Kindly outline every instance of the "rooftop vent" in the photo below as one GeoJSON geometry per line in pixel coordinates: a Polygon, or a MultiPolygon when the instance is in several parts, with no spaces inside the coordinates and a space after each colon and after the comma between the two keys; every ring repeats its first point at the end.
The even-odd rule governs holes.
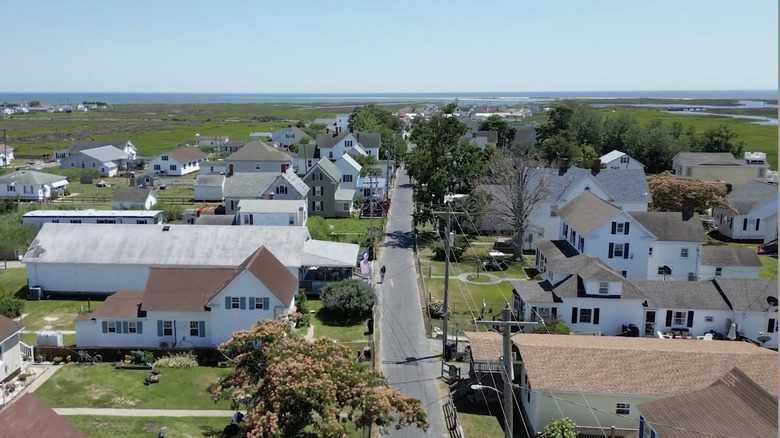
{"type": "Polygon", "coordinates": [[[165,225],[164,227],[163,225],[162,231],[166,232],[170,230],[170,226],[169,225],[165,225]]]}

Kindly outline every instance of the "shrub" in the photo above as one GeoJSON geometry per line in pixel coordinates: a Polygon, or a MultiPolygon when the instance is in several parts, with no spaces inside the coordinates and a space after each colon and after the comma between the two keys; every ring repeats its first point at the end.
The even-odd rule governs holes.
{"type": "Polygon", "coordinates": [[[331,316],[335,318],[348,321],[353,320],[360,320],[370,315],[372,309],[375,301],[374,293],[371,287],[361,281],[353,279],[330,283],[322,289],[321,298],[323,309],[331,316]]]}
{"type": "Polygon", "coordinates": [[[130,353],[131,359],[131,363],[136,364],[151,364],[155,362],[153,353],[149,351],[137,350],[132,350],[130,353]]]}
{"type": "Polygon", "coordinates": [[[155,367],[168,368],[193,368],[198,366],[197,359],[194,353],[190,351],[191,352],[185,352],[174,355],[168,354],[167,356],[157,359],[154,363],[155,367]]]}
{"type": "Polygon", "coordinates": [[[44,362],[46,360],[46,356],[43,354],[39,354],[35,356],[35,362],[38,363],[44,362]]]}
{"type": "Polygon", "coordinates": [[[0,314],[12,319],[21,316],[23,311],[24,305],[24,301],[13,296],[0,293],[0,314]]]}
{"type": "Polygon", "coordinates": [[[63,360],[63,358],[58,356],[59,357],[54,357],[53,361],[52,359],[53,364],[57,365],[61,363],[63,360]]]}
{"type": "Polygon", "coordinates": [[[308,304],[308,300],[304,290],[300,290],[296,296],[295,302],[297,309],[301,316],[296,319],[296,327],[308,327],[310,324],[310,318],[308,304]]]}
{"type": "Polygon", "coordinates": [[[563,418],[561,419],[555,419],[550,421],[546,427],[543,434],[545,438],[577,438],[576,425],[570,418],[563,418]]]}
{"type": "MultiPolygon", "coordinates": [[[[453,244],[450,252],[451,262],[457,262],[461,257],[469,245],[468,240],[462,235],[456,235],[453,241],[453,244]]],[[[434,254],[433,256],[434,260],[441,261],[445,261],[445,254],[444,245],[442,239],[440,239],[432,245],[431,248],[434,254]]]]}
{"type": "Polygon", "coordinates": [[[176,205],[168,205],[163,203],[159,203],[155,205],[155,209],[163,211],[163,219],[165,223],[170,223],[176,221],[181,221],[183,217],[184,210],[185,210],[184,206],[176,205]]]}
{"type": "Polygon", "coordinates": [[[542,334],[552,334],[569,335],[571,332],[569,326],[559,320],[555,319],[550,319],[545,321],[545,325],[541,325],[536,327],[533,331],[533,333],[542,334]]]}

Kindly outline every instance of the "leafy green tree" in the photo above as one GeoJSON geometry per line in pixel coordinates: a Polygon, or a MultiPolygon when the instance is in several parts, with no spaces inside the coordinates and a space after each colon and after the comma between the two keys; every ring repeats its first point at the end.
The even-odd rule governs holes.
{"type": "MultiPolygon", "coordinates": [[[[463,234],[458,234],[454,237],[452,246],[450,248],[450,259],[453,263],[459,261],[461,257],[468,247],[469,244],[467,239],[463,234]]],[[[433,254],[433,259],[439,261],[446,261],[446,253],[443,241],[440,239],[433,243],[431,247],[433,254]]]]}
{"type": "Polygon", "coordinates": [[[324,218],[320,216],[310,216],[306,222],[306,226],[308,229],[312,239],[319,240],[333,240],[332,237],[330,227],[324,218]]]}
{"type": "Polygon", "coordinates": [[[564,131],[569,132],[570,130],[570,123],[574,113],[574,110],[570,103],[562,103],[553,107],[549,113],[547,122],[538,126],[536,129],[536,137],[537,143],[542,143],[547,139],[563,133],[564,131]]]}
{"type": "Polygon", "coordinates": [[[299,128],[303,128],[306,127],[306,122],[303,120],[298,120],[295,125],[295,126],[299,128]]]}
{"type": "Polygon", "coordinates": [[[695,211],[701,214],[706,214],[707,210],[713,207],[731,208],[725,203],[726,187],[722,184],[705,182],[697,179],[684,178],[667,173],[648,178],[648,186],[652,197],[652,201],[649,206],[649,210],[656,211],[680,212],[683,208],[684,199],[693,199],[695,211]]]}
{"type": "Polygon", "coordinates": [[[165,223],[169,223],[182,220],[185,207],[180,205],[170,205],[162,203],[157,203],[154,208],[163,211],[163,219],[165,223]]]}
{"type": "Polygon", "coordinates": [[[551,318],[553,319],[546,320],[544,325],[537,326],[533,331],[533,333],[538,334],[550,334],[569,335],[571,331],[567,324],[561,321],[556,318],[551,318]]]}
{"type": "Polygon", "coordinates": [[[574,164],[580,160],[581,152],[579,147],[572,140],[571,135],[567,130],[557,135],[545,139],[541,144],[541,152],[548,163],[558,163],[567,160],[569,164],[574,164]]]}
{"type": "Polygon", "coordinates": [[[561,419],[555,419],[550,421],[545,428],[543,435],[546,438],[577,438],[576,424],[570,418],[563,418],[561,419]]]}
{"type": "Polygon", "coordinates": [[[316,139],[317,135],[321,133],[325,133],[327,129],[327,125],[323,123],[312,123],[307,127],[300,128],[311,138],[316,139]]]}
{"type": "Polygon", "coordinates": [[[578,160],[574,163],[579,167],[584,168],[592,168],[594,161],[599,160],[599,155],[596,151],[594,147],[590,145],[584,145],[579,148],[578,160]]]}
{"type": "Polygon", "coordinates": [[[0,315],[13,319],[21,316],[24,308],[24,301],[20,299],[14,297],[8,294],[0,293],[0,315]]]}
{"type": "Polygon", "coordinates": [[[516,129],[502,117],[494,114],[489,117],[478,125],[478,129],[484,131],[494,131],[498,132],[498,141],[497,148],[505,147],[515,140],[516,133],[516,129]]]}
{"type": "Polygon", "coordinates": [[[483,150],[478,146],[464,141],[451,151],[450,176],[451,180],[449,184],[452,192],[457,193],[470,193],[484,174],[488,159],[492,156],[494,149],[490,147],[483,150]]]}
{"type": "Polygon", "coordinates": [[[30,101],[29,102],[29,107],[36,107],[40,106],[40,102],[36,100],[32,100],[30,101]]]}
{"type": "Polygon", "coordinates": [[[694,146],[694,150],[702,152],[729,152],[736,157],[740,157],[744,150],[745,142],[738,140],[738,134],[734,132],[725,124],[720,124],[704,131],[696,140],[694,146]]]}
{"type": "Polygon", "coordinates": [[[330,283],[322,289],[321,293],[322,309],[332,318],[346,322],[355,321],[361,321],[370,315],[374,305],[375,299],[373,290],[371,286],[356,279],[349,279],[341,281],[330,283]]]}
{"type": "Polygon", "coordinates": [[[373,104],[369,105],[358,107],[350,114],[349,123],[349,129],[356,131],[364,131],[368,132],[379,133],[381,137],[380,158],[385,159],[391,158],[394,153],[395,147],[399,146],[393,136],[402,130],[404,125],[403,121],[389,110],[380,108],[373,104]]]}
{"type": "Polygon", "coordinates": [[[348,435],[350,427],[359,429],[371,425],[378,426],[380,433],[387,434],[389,425],[399,428],[412,425],[426,431],[429,426],[425,411],[419,400],[404,396],[390,387],[380,371],[370,369],[365,362],[356,361],[350,349],[329,339],[321,338],[308,342],[288,324],[262,320],[250,330],[235,331],[230,340],[219,347],[220,351],[235,364],[228,375],[210,388],[211,395],[233,401],[235,407],[244,403],[247,407],[245,419],[239,427],[240,436],[271,438],[302,437],[315,438],[341,438],[348,435]]]}

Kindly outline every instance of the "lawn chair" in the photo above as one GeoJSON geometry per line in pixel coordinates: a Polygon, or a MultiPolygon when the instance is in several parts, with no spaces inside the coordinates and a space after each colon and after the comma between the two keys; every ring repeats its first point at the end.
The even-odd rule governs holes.
{"type": "Polygon", "coordinates": [[[713,334],[711,333],[706,333],[705,335],[701,336],[697,336],[697,340],[702,340],[709,341],[713,340],[713,334]]]}
{"type": "Polygon", "coordinates": [[[657,337],[659,338],[668,339],[672,339],[672,336],[664,334],[660,331],[657,331],[657,337]]]}

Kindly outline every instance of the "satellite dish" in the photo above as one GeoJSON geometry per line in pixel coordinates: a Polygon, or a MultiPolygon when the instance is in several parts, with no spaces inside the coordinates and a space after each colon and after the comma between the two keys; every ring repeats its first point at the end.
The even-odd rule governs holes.
{"type": "Polygon", "coordinates": [[[764,343],[772,339],[771,336],[766,335],[762,335],[757,337],[757,340],[763,344],[764,343]]]}
{"type": "Polygon", "coordinates": [[[773,296],[768,296],[766,299],[767,303],[771,306],[778,306],[778,298],[773,296]]]}

